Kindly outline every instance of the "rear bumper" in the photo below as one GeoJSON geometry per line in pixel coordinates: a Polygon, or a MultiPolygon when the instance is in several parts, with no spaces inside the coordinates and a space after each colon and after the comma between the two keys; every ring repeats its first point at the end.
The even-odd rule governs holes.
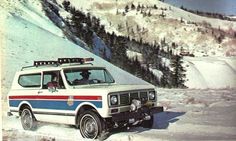
{"type": "Polygon", "coordinates": [[[142,107],[136,111],[132,112],[123,112],[116,114],[112,115],[112,121],[117,122],[124,121],[128,121],[129,119],[140,120],[144,119],[147,115],[151,116],[157,113],[163,112],[163,107],[154,107],[150,108],[146,107],[142,107]]]}

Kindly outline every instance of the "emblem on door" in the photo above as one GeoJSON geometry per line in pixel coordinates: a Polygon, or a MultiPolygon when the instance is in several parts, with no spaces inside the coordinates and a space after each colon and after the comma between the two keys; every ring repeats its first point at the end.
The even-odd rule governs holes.
{"type": "Polygon", "coordinates": [[[67,101],[67,105],[72,106],[74,104],[74,100],[73,96],[69,96],[67,101]]]}

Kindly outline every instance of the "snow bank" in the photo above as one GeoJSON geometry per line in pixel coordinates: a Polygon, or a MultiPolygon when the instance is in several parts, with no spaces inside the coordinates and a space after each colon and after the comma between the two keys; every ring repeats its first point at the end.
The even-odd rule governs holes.
{"type": "Polygon", "coordinates": [[[236,67],[235,69],[236,61],[236,57],[232,57],[228,58],[227,57],[223,58],[223,57],[219,58],[215,57],[200,57],[196,58],[190,57],[185,57],[184,59],[187,72],[186,71],[187,82],[184,84],[190,88],[232,88],[236,87],[236,67]]]}

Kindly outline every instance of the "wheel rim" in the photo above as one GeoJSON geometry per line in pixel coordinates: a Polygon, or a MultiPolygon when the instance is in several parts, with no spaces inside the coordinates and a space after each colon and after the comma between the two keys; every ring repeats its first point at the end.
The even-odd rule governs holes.
{"type": "Polygon", "coordinates": [[[24,109],[21,116],[21,120],[23,128],[27,130],[32,128],[33,124],[33,120],[32,115],[29,109],[24,109]]]}
{"type": "Polygon", "coordinates": [[[98,133],[98,126],[96,121],[91,115],[87,114],[83,116],[80,121],[80,128],[82,136],[86,138],[89,138],[93,139],[97,137],[98,133]]]}

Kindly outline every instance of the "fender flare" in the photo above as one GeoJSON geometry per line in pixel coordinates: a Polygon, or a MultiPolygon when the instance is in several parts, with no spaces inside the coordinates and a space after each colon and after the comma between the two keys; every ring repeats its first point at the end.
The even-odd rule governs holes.
{"type": "Polygon", "coordinates": [[[19,103],[21,104],[18,105],[18,112],[20,112],[20,110],[21,106],[25,104],[29,106],[33,113],[33,109],[31,105],[28,101],[23,101],[19,103]]]}
{"type": "Polygon", "coordinates": [[[78,113],[81,108],[81,107],[86,106],[84,105],[90,106],[96,110],[97,111],[98,111],[96,106],[93,104],[89,102],[84,102],[80,103],[77,107],[75,111],[75,126],[77,122],[77,118],[79,113],[78,113]]]}

